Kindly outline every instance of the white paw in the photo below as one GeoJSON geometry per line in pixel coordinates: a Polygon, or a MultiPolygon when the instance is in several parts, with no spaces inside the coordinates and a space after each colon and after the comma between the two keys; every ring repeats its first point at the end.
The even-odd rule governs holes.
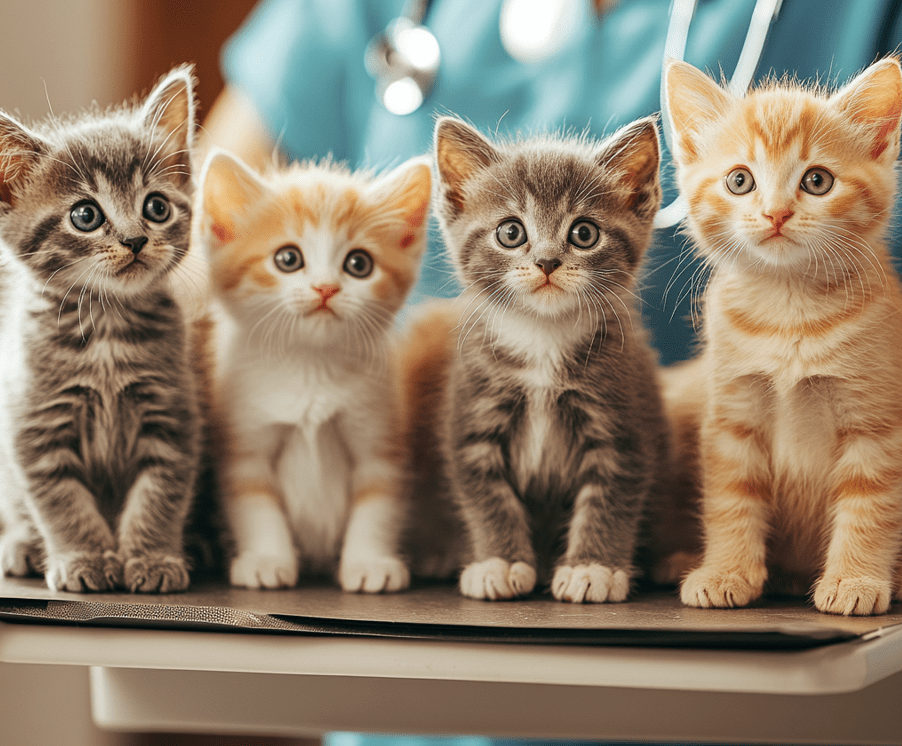
{"type": "Polygon", "coordinates": [[[292,556],[265,555],[252,552],[242,552],[233,559],[230,568],[230,583],[234,586],[252,588],[289,588],[296,585],[298,577],[298,564],[296,559],[292,556]]]}
{"type": "Polygon", "coordinates": [[[122,564],[115,552],[108,550],[104,552],[72,552],[48,556],[47,560],[46,581],[49,588],[55,591],[85,592],[90,591],[100,592],[112,590],[122,584],[122,564]]]}
{"type": "Polygon", "coordinates": [[[498,557],[494,557],[484,561],[472,563],[465,568],[460,579],[460,588],[463,595],[477,599],[500,600],[526,595],[534,589],[536,582],[536,570],[524,562],[510,563],[498,557]]]}
{"type": "Polygon", "coordinates": [[[342,561],[339,571],[339,581],[343,591],[372,593],[393,592],[402,590],[408,587],[410,583],[410,573],[406,565],[398,558],[387,556],[365,561],[342,561]]]}
{"type": "Polygon", "coordinates": [[[552,594],[557,600],[575,603],[591,603],[620,602],[625,600],[629,592],[630,575],[622,569],[613,570],[609,567],[598,563],[571,566],[560,566],[556,569],[551,586],[552,594]]]}
{"type": "Polygon", "coordinates": [[[684,580],[680,589],[682,604],[702,608],[726,608],[743,607],[761,596],[766,576],[766,569],[751,567],[747,573],[734,570],[724,570],[715,566],[704,565],[689,574],[684,580]]]}
{"type": "Polygon", "coordinates": [[[822,612],[846,615],[870,615],[887,613],[890,604],[891,586],[889,580],[867,577],[843,577],[834,574],[825,576],[816,583],[813,599],[816,608],[822,612]]]}

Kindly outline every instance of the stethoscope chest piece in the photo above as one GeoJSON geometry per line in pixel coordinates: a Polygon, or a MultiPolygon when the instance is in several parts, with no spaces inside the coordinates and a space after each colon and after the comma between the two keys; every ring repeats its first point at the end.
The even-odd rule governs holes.
{"type": "Polygon", "coordinates": [[[365,62],[370,75],[376,79],[376,95],[388,111],[397,115],[410,114],[419,108],[432,89],[440,63],[440,48],[435,36],[421,22],[428,5],[425,1],[416,3],[401,16],[393,20],[382,33],[372,39],[366,51],[365,62]]]}

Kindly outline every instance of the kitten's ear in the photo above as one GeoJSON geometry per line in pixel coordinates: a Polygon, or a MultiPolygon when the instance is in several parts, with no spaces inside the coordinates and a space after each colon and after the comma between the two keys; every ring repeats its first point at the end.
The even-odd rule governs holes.
{"type": "Polygon", "coordinates": [[[900,134],[900,117],[902,113],[902,72],[897,58],[887,58],[872,65],[833,95],[830,100],[832,106],[844,112],[855,122],[866,126],[870,135],[871,158],[877,159],[884,154],[891,160],[895,160],[899,154],[900,134]]]}
{"type": "Polygon", "coordinates": [[[664,73],[665,81],[664,85],[667,108],[664,116],[669,118],[675,137],[674,147],[675,153],[680,160],[691,160],[698,156],[698,136],[707,126],[722,117],[734,102],[732,96],[715,83],[711,78],[688,63],[670,59],[666,63],[664,73]]]}
{"type": "Polygon", "coordinates": [[[225,151],[214,149],[210,154],[202,170],[201,181],[202,203],[201,208],[204,215],[204,222],[216,240],[212,242],[212,248],[217,248],[234,240],[240,234],[238,217],[243,213],[248,205],[264,197],[267,191],[267,187],[258,176],[241,161],[225,151]]]}
{"type": "Polygon", "coordinates": [[[437,121],[434,137],[437,168],[440,176],[443,195],[456,215],[464,209],[463,188],[467,181],[477,172],[500,160],[500,155],[494,146],[474,128],[460,120],[452,117],[443,117],[437,121]]]}
{"type": "Polygon", "coordinates": [[[45,152],[46,147],[43,141],[14,119],[0,111],[0,201],[8,205],[14,205],[14,182],[25,177],[36,164],[40,155],[45,152]]]}
{"type": "Polygon", "coordinates": [[[190,158],[195,136],[195,105],[194,92],[195,82],[192,65],[184,65],[174,69],[163,78],[149,95],[142,106],[142,115],[147,126],[161,130],[166,138],[164,147],[170,158],[188,166],[190,172],[190,158]]]}
{"type": "Polygon", "coordinates": [[[400,213],[410,229],[417,230],[423,228],[428,216],[432,184],[432,174],[428,158],[416,156],[374,182],[369,191],[370,196],[387,211],[400,213]]]}
{"type": "Polygon", "coordinates": [[[660,206],[661,194],[659,171],[660,161],[660,147],[655,117],[646,117],[624,126],[604,141],[596,157],[598,164],[607,171],[617,174],[617,180],[622,188],[623,200],[626,208],[643,218],[652,218],[660,206]]]}

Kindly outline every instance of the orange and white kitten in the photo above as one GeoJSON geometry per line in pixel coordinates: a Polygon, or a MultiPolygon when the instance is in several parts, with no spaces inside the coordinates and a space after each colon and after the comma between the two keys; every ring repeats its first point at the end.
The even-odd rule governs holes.
{"type": "Polygon", "coordinates": [[[682,602],[699,607],[741,607],[761,595],[769,570],[773,581],[803,583],[819,610],[839,614],[876,614],[889,610],[902,543],[902,294],[884,239],[894,203],[902,94],[902,74],[895,58],[876,63],[832,95],[791,83],[773,82],[738,99],[688,64],[673,61],[666,70],[667,99],[676,137],[674,150],[681,192],[689,199],[689,229],[711,272],[705,298],[701,379],[706,387],[700,434],[705,559],[682,583],[682,602]]]}
{"type": "Polygon", "coordinates": [[[405,513],[398,382],[392,328],[397,313],[416,277],[424,246],[432,175],[427,161],[414,158],[380,179],[356,173],[328,162],[297,164],[260,176],[223,151],[210,155],[202,179],[202,225],[198,232],[205,244],[216,302],[214,402],[223,511],[234,545],[229,578],[234,586],[271,588],[295,586],[300,571],[315,574],[335,572],[345,591],[397,591],[409,585],[409,572],[398,549],[405,513]]]}

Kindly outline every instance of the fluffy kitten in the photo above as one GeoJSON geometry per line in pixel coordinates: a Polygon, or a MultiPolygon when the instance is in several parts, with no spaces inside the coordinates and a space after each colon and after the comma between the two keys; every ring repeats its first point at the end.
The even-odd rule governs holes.
{"type": "Polygon", "coordinates": [[[0,545],[0,566],[5,574],[24,575],[33,569],[44,572],[50,589],[103,591],[122,585],[130,591],[172,591],[186,588],[189,581],[182,545],[183,529],[194,490],[198,459],[196,403],[181,312],[169,292],[168,275],[188,250],[191,216],[191,148],[194,135],[193,79],[189,68],[178,68],[164,78],[143,103],[28,127],[0,114],[0,234],[2,241],[2,274],[0,278],[0,512],[4,530],[0,545]]]}
{"type": "Polygon", "coordinates": [[[685,604],[704,607],[742,606],[759,597],[768,576],[813,587],[813,602],[820,611],[844,614],[884,613],[889,607],[902,536],[902,296],[884,238],[894,202],[902,93],[902,74],[895,58],[878,62],[833,95],[789,83],[771,83],[738,100],[688,64],[672,62],[666,73],[667,95],[675,131],[679,184],[690,203],[689,226],[699,250],[712,268],[704,308],[704,350],[699,380],[706,382],[700,439],[703,480],[704,561],[682,584],[682,598],[685,604]]]}
{"type": "Polygon", "coordinates": [[[409,585],[409,573],[398,549],[405,514],[399,405],[400,394],[391,327],[416,275],[425,240],[431,181],[429,163],[415,158],[382,178],[352,173],[332,163],[297,164],[260,177],[222,151],[210,157],[203,181],[204,226],[214,291],[220,305],[216,343],[215,399],[220,423],[220,459],[224,513],[235,544],[229,579],[233,585],[270,588],[294,586],[300,569],[310,573],[333,572],[340,555],[338,578],[344,590],[374,592],[399,590],[409,585]]]}
{"type": "Polygon", "coordinates": [[[473,561],[464,569],[459,583],[463,594],[474,598],[501,599],[528,594],[553,563],[552,594],[559,600],[575,602],[623,601],[628,595],[640,521],[647,498],[658,489],[666,474],[668,438],[655,378],[654,357],[644,338],[634,300],[635,278],[652,231],[651,222],[659,203],[659,147],[654,120],[645,118],[622,129],[602,142],[546,137],[494,144],[460,120],[445,117],[437,123],[435,143],[440,182],[439,216],[449,252],[467,292],[448,381],[446,452],[448,476],[471,540],[473,561]]]}

